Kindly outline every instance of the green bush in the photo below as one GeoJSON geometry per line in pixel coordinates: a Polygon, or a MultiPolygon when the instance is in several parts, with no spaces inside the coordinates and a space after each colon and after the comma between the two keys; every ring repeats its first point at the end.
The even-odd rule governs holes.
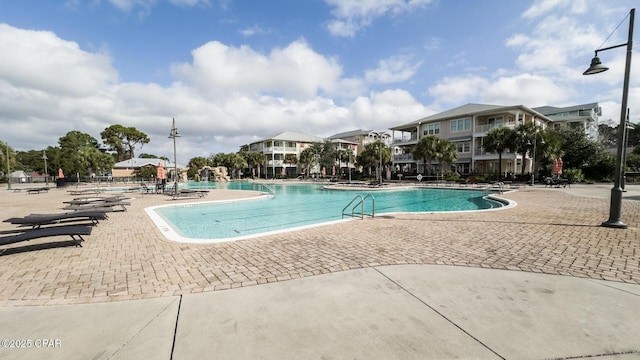
{"type": "Polygon", "coordinates": [[[563,172],[563,176],[573,183],[583,182],[584,180],[584,176],[581,169],[564,169],[563,172]]]}

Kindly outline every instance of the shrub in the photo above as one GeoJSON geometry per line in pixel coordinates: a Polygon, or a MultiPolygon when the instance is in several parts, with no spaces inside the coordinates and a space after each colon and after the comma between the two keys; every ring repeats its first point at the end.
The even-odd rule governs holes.
{"type": "Polygon", "coordinates": [[[582,182],[584,181],[584,176],[581,169],[564,169],[563,172],[563,176],[573,183],[582,182]]]}

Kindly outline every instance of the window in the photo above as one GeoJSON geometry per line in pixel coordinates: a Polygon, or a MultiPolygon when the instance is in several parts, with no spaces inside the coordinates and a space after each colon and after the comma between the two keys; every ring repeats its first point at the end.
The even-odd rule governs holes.
{"type": "Polygon", "coordinates": [[[495,125],[495,127],[501,127],[504,121],[502,116],[496,116],[498,117],[493,117],[488,119],[488,124],[491,125],[495,125]]]}
{"type": "Polygon", "coordinates": [[[452,120],[451,123],[451,133],[467,131],[471,130],[471,118],[463,118],[465,119],[452,120]]]}
{"type": "Polygon", "coordinates": [[[470,146],[471,146],[470,142],[458,142],[456,143],[455,143],[457,148],[457,152],[462,153],[470,152],[470,146]]]}
{"type": "Polygon", "coordinates": [[[436,123],[434,124],[428,124],[423,127],[423,135],[438,135],[440,132],[440,123],[436,123]]]}

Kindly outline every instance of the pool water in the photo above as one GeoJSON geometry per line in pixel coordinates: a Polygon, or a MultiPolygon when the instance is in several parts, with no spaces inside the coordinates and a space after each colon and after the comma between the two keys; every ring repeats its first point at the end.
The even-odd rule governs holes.
{"type": "MultiPolygon", "coordinates": [[[[201,242],[207,239],[225,239],[230,240],[260,234],[342,220],[343,209],[357,195],[364,197],[370,193],[374,198],[376,215],[388,213],[408,212],[460,211],[498,208],[504,204],[485,198],[487,192],[473,190],[451,189],[414,188],[399,190],[369,191],[365,188],[352,191],[326,190],[320,185],[308,184],[268,185],[275,190],[275,196],[263,197],[256,199],[229,202],[188,204],[155,208],[154,212],[158,215],[181,237],[189,238],[183,241],[201,242]]],[[[217,185],[218,188],[259,190],[264,190],[259,183],[229,183],[217,185]]],[[[366,200],[364,212],[370,214],[372,206],[371,200],[366,200]]],[[[346,212],[351,212],[351,205],[346,212]]],[[[360,212],[359,205],[356,212],[360,212]]]]}

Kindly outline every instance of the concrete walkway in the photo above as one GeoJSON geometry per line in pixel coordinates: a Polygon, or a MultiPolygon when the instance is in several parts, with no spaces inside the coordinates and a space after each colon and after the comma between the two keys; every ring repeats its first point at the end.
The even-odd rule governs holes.
{"type": "MultiPolygon", "coordinates": [[[[640,359],[640,284],[640,238],[638,231],[640,186],[629,186],[624,196],[624,219],[631,226],[625,230],[598,227],[606,218],[610,185],[592,185],[562,189],[524,188],[504,196],[519,203],[514,209],[491,212],[391,216],[278,235],[226,244],[206,245],[173,244],[161,239],[161,233],[150,226],[141,209],[164,200],[151,196],[134,199],[130,212],[113,215],[105,224],[101,223],[82,248],[53,248],[20,250],[0,258],[0,359],[451,359],[640,359]]],[[[3,201],[12,205],[0,209],[3,218],[35,211],[36,200],[59,201],[66,195],[54,192],[40,195],[3,194],[3,201]]]]}
{"type": "Polygon", "coordinates": [[[292,359],[576,359],[596,357],[600,359],[640,359],[640,321],[640,285],[636,285],[552,275],[450,266],[400,265],[361,269],[235,290],[122,302],[40,307],[0,308],[2,339],[31,341],[16,344],[29,347],[0,349],[1,359],[292,359]]]}

